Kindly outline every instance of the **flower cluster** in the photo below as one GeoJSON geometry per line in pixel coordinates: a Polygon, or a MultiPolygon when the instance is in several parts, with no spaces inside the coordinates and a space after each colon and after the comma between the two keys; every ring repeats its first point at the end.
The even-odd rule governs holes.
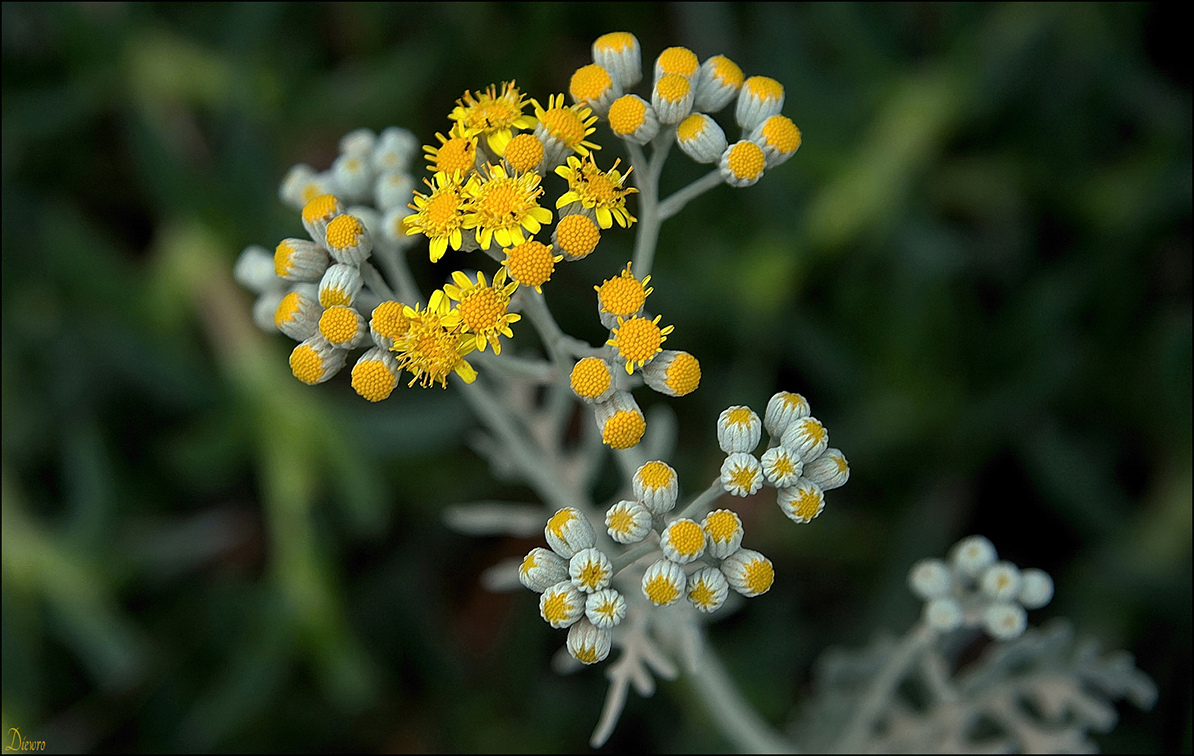
{"type": "Polygon", "coordinates": [[[828,447],[828,432],[821,422],[810,415],[810,408],[803,395],[780,391],[770,398],[763,421],[747,406],[731,406],[720,414],[717,427],[719,445],[727,456],[721,468],[721,484],[726,492],[736,496],[746,496],[756,493],[765,483],[778,489],[777,501],[784,514],[796,523],[807,523],[819,515],[824,507],[824,492],[844,485],[849,477],[849,466],[841,450],[828,447]],[[758,447],[764,427],[770,438],[768,449],[757,459],[752,452],[758,447]]]}
{"type": "Polygon", "coordinates": [[[913,593],[925,602],[923,618],[926,624],[941,632],[949,632],[962,627],[983,627],[989,635],[999,640],[1013,640],[1023,633],[1027,625],[1026,609],[1038,609],[1048,604],[1053,595],[1054,586],[1051,577],[1042,570],[1034,568],[1021,570],[1009,561],[999,561],[995,548],[989,540],[981,536],[971,536],[958,542],[951,550],[948,562],[938,559],[927,559],[917,562],[909,572],[908,583],[913,593]]]}
{"type": "Polygon", "coordinates": [[[701,62],[691,50],[683,47],[669,47],[656,58],[649,97],[645,98],[627,91],[642,79],[641,47],[632,33],[616,32],[600,36],[592,45],[592,63],[577,70],[571,79],[570,92],[575,101],[588,105],[598,117],[607,119],[612,132],[619,138],[636,145],[645,145],[659,138],[674,138],[682,151],[696,162],[717,164],[722,180],[733,187],[742,187],[757,183],[765,170],[778,165],[794,155],[802,141],[801,133],[791,120],[780,114],[784,103],[784,87],[776,80],[762,76],[745,77],[740,67],[723,55],[715,55],[701,62]],[[735,120],[740,130],[740,140],[729,145],[724,129],[710,116],[735,102],[735,120]]]}

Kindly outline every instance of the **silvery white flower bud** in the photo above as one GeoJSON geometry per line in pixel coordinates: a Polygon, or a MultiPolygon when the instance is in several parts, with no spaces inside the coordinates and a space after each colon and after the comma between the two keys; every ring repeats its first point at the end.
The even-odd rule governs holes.
{"type": "Polygon", "coordinates": [[[1054,594],[1054,585],[1050,576],[1042,570],[1034,568],[1024,570],[1021,574],[1022,583],[1018,599],[1027,609],[1038,609],[1048,604],[1054,594]]]}
{"type": "Polygon", "coordinates": [[[568,579],[544,590],[540,598],[540,614],[553,628],[560,629],[571,625],[583,617],[585,608],[585,596],[568,579]]]}
{"type": "Polygon", "coordinates": [[[646,569],[641,584],[643,595],[654,604],[661,606],[673,604],[684,595],[686,586],[686,574],[681,566],[665,558],[659,560],[646,569]]]}
{"type": "Polygon", "coordinates": [[[607,629],[617,626],[624,619],[626,612],[626,604],[625,599],[617,590],[610,588],[605,588],[589,595],[586,600],[585,615],[594,626],[607,629]]]}
{"type": "Polygon", "coordinates": [[[984,613],[983,620],[984,626],[989,635],[998,640],[1007,641],[1013,640],[1021,636],[1027,627],[1027,617],[1024,608],[1017,604],[998,602],[988,606],[984,613]]]}
{"type": "Polygon", "coordinates": [[[541,547],[536,547],[531,550],[524,559],[519,569],[519,582],[529,589],[541,593],[558,583],[569,580],[568,567],[568,561],[556,554],[541,547]]]}
{"type": "Polygon", "coordinates": [[[567,640],[567,649],[573,657],[584,664],[589,665],[597,663],[608,657],[611,647],[612,635],[610,630],[597,627],[587,619],[582,619],[570,628],[567,640]]]}
{"type": "Polygon", "coordinates": [[[913,593],[922,600],[929,600],[949,595],[952,584],[952,575],[947,565],[941,559],[924,559],[914,564],[908,575],[908,584],[913,593]]]}
{"type": "Polygon", "coordinates": [[[607,556],[598,549],[590,547],[577,552],[570,560],[568,570],[569,576],[575,586],[584,593],[592,593],[607,587],[613,575],[611,563],[607,556]]]}
{"type": "Polygon", "coordinates": [[[691,604],[699,611],[706,614],[714,612],[724,604],[729,592],[729,582],[721,570],[715,567],[709,566],[696,571],[688,580],[687,587],[687,596],[691,604]]]}
{"type": "Polygon", "coordinates": [[[720,569],[726,577],[731,588],[747,598],[760,595],[768,591],[774,582],[774,569],[771,561],[757,551],[746,549],[740,549],[721,562],[720,569]]]}
{"type": "Polygon", "coordinates": [[[567,507],[559,510],[550,518],[545,528],[545,535],[550,548],[561,556],[569,559],[578,552],[595,545],[595,536],[591,525],[578,509],[567,507]]]}

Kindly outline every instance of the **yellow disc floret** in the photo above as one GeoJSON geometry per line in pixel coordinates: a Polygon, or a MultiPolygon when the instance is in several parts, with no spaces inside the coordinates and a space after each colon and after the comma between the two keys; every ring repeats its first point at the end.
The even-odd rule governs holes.
{"type": "Polygon", "coordinates": [[[570,81],[569,92],[576,101],[583,101],[596,100],[612,88],[613,84],[608,72],[602,67],[596,64],[590,64],[577,69],[570,81]]]}
{"type": "Polygon", "coordinates": [[[563,259],[560,255],[553,256],[551,248],[543,243],[531,240],[505,250],[507,256],[503,263],[511,279],[522,285],[532,287],[541,292],[541,286],[549,280],[554,270],[555,263],[563,259]]]}
{"type": "Polygon", "coordinates": [[[606,362],[596,357],[586,357],[577,362],[571,373],[570,384],[572,389],[578,396],[589,399],[594,399],[604,394],[609,388],[613,380],[606,362]]]}
{"type": "Polygon", "coordinates": [[[740,141],[731,147],[726,164],[736,178],[746,180],[754,179],[762,173],[766,162],[764,153],[759,146],[749,141],[740,141]]]}
{"type": "Polygon", "coordinates": [[[573,612],[573,605],[567,592],[554,592],[544,599],[541,610],[543,616],[553,627],[568,621],[573,612]]]}
{"type": "Polygon", "coordinates": [[[360,360],[353,368],[351,374],[351,385],[358,394],[370,402],[375,402],[383,400],[389,397],[397,384],[397,378],[394,374],[381,360],[360,360]]]}
{"type": "Polygon", "coordinates": [[[327,224],[326,239],[329,249],[342,250],[357,245],[361,238],[365,233],[365,228],[361,221],[352,215],[343,214],[334,218],[327,224]]]}
{"type": "Polygon", "coordinates": [[[763,137],[769,145],[779,152],[785,154],[794,152],[801,146],[802,136],[800,131],[791,120],[783,116],[773,116],[764,123],[761,132],[763,137]]]}
{"type": "Polygon", "coordinates": [[[292,260],[293,250],[290,244],[289,240],[284,239],[277,245],[274,256],[275,270],[275,274],[279,277],[284,277],[289,273],[293,266],[292,260]]]}
{"type": "Polygon", "coordinates": [[[645,431],[645,419],[641,413],[630,410],[624,410],[616,413],[607,420],[602,430],[602,439],[605,444],[615,449],[624,449],[633,447],[640,441],[645,431]]]}
{"type": "Polygon", "coordinates": [[[646,119],[646,111],[647,103],[634,95],[622,95],[611,104],[608,114],[608,118],[611,129],[614,133],[623,136],[632,134],[642,127],[646,119]]]}
{"type": "Polygon", "coordinates": [[[345,346],[349,343],[358,335],[360,327],[360,316],[353,308],[345,306],[335,306],[325,309],[319,320],[319,330],[326,340],[335,346],[345,346]]]}
{"type": "Polygon", "coordinates": [[[514,173],[522,173],[536,169],[543,161],[545,152],[542,142],[533,134],[527,133],[514,136],[507,145],[504,159],[514,173]]]}
{"type": "Polygon", "coordinates": [[[640,367],[651,360],[661,351],[661,345],[674,326],[660,328],[658,324],[662,316],[657,315],[652,321],[641,317],[633,317],[627,320],[619,318],[618,327],[613,330],[613,337],[606,342],[617,349],[620,357],[626,361],[626,369],[628,374],[632,372],[634,367],[640,367]]]}
{"type": "Polygon", "coordinates": [[[665,74],[656,85],[656,90],[662,99],[671,103],[678,103],[691,93],[691,85],[688,79],[682,76],[675,74],[665,74]]]}
{"type": "Polygon", "coordinates": [[[667,369],[665,381],[667,386],[679,396],[687,395],[696,389],[699,385],[701,377],[701,371],[699,361],[692,355],[686,352],[680,352],[675,358],[667,369]]]}
{"type": "Polygon", "coordinates": [[[824,498],[817,489],[809,487],[800,489],[798,497],[789,506],[800,520],[806,522],[816,517],[823,505],[824,498]]]}
{"type": "Polygon", "coordinates": [[[292,352],[289,361],[293,375],[302,382],[313,385],[320,382],[324,374],[324,367],[323,360],[317,351],[306,343],[298,345],[292,352]]]}
{"type": "Polygon", "coordinates": [[[598,293],[599,303],[602,311],[620,317],[628,317],[641,311],[647,297],[654,289],[647,287],[651,277],[649,275],[640,281],[631,274],[631,263],[628,263],[620,275],[604,281],[600,286],[594,287],[598,293]]]}
{"type": "Polygon", "coordinates": [[[697,55],[687,48],[678,46],[665,49],[658,57],[657,64],[661,74],[675,74],[685,77],[690,78],[696,73],[699,66],[697,55]]]}

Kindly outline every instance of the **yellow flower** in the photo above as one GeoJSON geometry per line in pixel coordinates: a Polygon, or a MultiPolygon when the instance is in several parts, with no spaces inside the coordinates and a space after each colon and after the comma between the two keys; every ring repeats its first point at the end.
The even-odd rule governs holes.
{"type": "Polygon", "coordinates": [[[583,207],[594,211],[599,225],[603,229],[609,229],[615,219],[621,227],[627,227],[637,220],[625,209],[625,196],[638,191],[632,187],[622,187],[631,170],[622,175],[617,169],[620,160],[616,160],[613,167],[607,172],[602,171],[594,164],[591,153],[584,163],[574,156],[568,156],[567,165],[556,168],[555,172],[569,182],[569,191],[562,195],[556,203],[557,209],[578,201],[583,207]]]}
{"type": "Polygon", "coordinates": [[[405,307],[403,313],[409,322],[406,333],[395,341],[393,350],[397,355],[399,367],[410,372],[413,376],[408,386],[418,382],[424,387],[437,383],[446,388],[448,374],[455,372],[467,383],[473,383],[478,373],[463,357],[475,349],[475,335],[462,333],[461,315],[458,310],[451,309],[448,297],[440,289],[431,294],[427,309],[405,307]]]}
{"type": "Polygon", "coordinates": [[[427,169],[434,173],[442,172],[450,176],[455,176],[459,179],[465,178],[476,169],[476,137],[461,135],[454,127],[447,137],[437,132],[435,136],[440,143],[439,148],[428,145],[422,146],[428,161],[427,169]]]}
{"type": "Polygon", "coordinates": [[[532,287],[541,294],[541,286],[549,280],[555,268],[555,264],[563,259],[562,255],[553,255],[551,247],[533,239],[504,250],[507,258],[501,262],[511,279],[524,286],[532,287]]]}
{"type": "Polygon", "coordinates": [[[595,131],[593,125],[598,119],[584,103],[578,103],[566,108],[563,94],[549,96],[548,109],[544,109],[537,100],[532,99],[535,115],[538,120],[537,135],[546,144],[553,139],[565,148],[576,152],[583,156],[588,156],[590,150],[600,149],[600,145],[584,140],[595,131]]]}
{"type": "Polygon", "coordinates": [[[674,326],[658,327],[661,316],[657,315],[653,320],[635,316],[628,319],[618,318],[618,327],[613,330],[613,337],[605,343],[617,349],[620,357],[626,361],[625,366],[627,374],[632,373],[635,366],[641,367],[662,351],[661,344],[674,329],[674,326]]]}
{"type": "Polygon", "coordinates": [[[431,191],[427,196],[415,192],[411,208],[416,212],[406,218],[406,235],[421,233],[430,239],[430,258],[433,263],[441,258],[450,244],[455,251],[460,249],[468,204],[464,194],[464,188],[455,180],[442,171],[434,174],[434,182],[423,179],[431,191]]]}
{"type": "Polygon", "coordinates": [[[498,334],[511,338],[513,334],[508,325],[521,319],[521,315],[507,312],[510,296],[518,286],[517,282],[506,283],[506,271],[503,267],[496,274],[491,285],[486,284],[484,273],[478,272],[476,282],[471,281],[465,273],[456,270],[451,276],[457,285],[444,285],[444,291],[451,300],[459,302],[458,310],[464,330],[475,335],[475,349],[484,351],[487,340],[495,354],[500,354],[501,349],[498,334]]]}
{"type": "Polygon", "coordinates": [[[544,192],[540,186],[541,177],[536,173],[530,172],[515,176],[509,176],[501,165],[486,165],[485,175],[475,174],[464,187],[464,194],[469,206],[463,222],[464,229],[476,229],[478,243],[484,249],[488,249],[495,238],[501,246],[507,247],[523,243],[526,238],[523,233],[524,228],[532,236],[540,230],[542,224],[551,223],[552,211],[539,206],[537,199],[544,192]]]}
{"type": "Polygon", "coordinates": [[[484,92],[466,92],[449,116],[450,120],[456,121],[461,135],[485,137],[488,146],[495,156],[502,157],[515,129],[526,130],[536,126],[535,118],[522,112],[527,100],[515,86],[513,81],[502,84],[500,94],[494,85],[490,85],[484,92]]]}

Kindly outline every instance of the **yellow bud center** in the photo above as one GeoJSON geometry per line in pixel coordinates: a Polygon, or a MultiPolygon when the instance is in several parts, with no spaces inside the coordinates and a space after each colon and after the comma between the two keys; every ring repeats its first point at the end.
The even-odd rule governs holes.
{"type": "Polygon", "coordinates": [[[576,513],[569,509],[563,509],[554,514],[549,520],[546,527],[551,533],[557,537],[562,538],[563,530],[569,523],[576,519],[576,513]]]}
{"type": "Polygon", "coordinates": [[[602,434],[603,442],[615,449],[625,449],[635,446],[641,439],[645,431],[645,420],[641,413],[634,411],[624,410],[616,413],[606,421],[602,434]]]}
{"type": "Polygon", "coordinates": [[[280,277],[286,276],[290,271],[292,267],[292,259],[293,249],[287,240],[283,240],[277,245],[274,258],[276,275],[280,277]]]}
{"type": "Polygon", "coordinates": [[[598,64],[590,64],[580,68],[571,76],[569,91],[573,98],[578,101],[597,100],[612,87],[612,81],[607,71],[598,64]]]}
{"type": "Polygon", "coordinates": [[[801,146],[802,136],[800,131],[791,120],[783,116],[776,115],[766,119],[761,132],[768,145],[785,155],[794,152],[801,146]]]}
{"type": "Polygon", "coordinates": [[[326,194],[316,196],[307,202],[302,211],[302,217],[307,223],[312,223],[319,219],[329,220],[337,210],[339,203],[334,195],[326,194]]]}
{"type": "Polygon", "coordinates": [[[765,165],[765,156],[761,148],[752,142],[742,140],[731,147],[727,162],[728,169],[739,179],[754,179],[761,174],[765,165]]]}
{"type": "Polygon", "coordinates": [[[334,306],[326,309],[320,317],[319,326],[320,333],[333,345],[342,346],[350,342],[358,333],[360,318],[359,314],[351,308],[346,306],[334,306]]]}
{"type": "Polygon", "coordinates": [[[572,371],[570,381],[572,389],[577,395],[591,399],[598,397],[607,391],[611,382],[611,374],[605,362],[598,357],[587,357],[577,362],[572,371]]]}
{"type": "Polygon", "coordinates": [[[289,362],[293,375],[301,381],[308,384],[315,384],[323,377],[324,369],[322,358],[314,349],[305,344],[300,344],[292,351],[289,362]]]}
{"type": "Polygon", "coordinates": [[[631,514],[623,508],[612,514],[608,525],[609,529],[614,532],[625,534],[630,533],[634,525],[634,520],[631,514]]]}
{"type": "Polygon", "coordinates": [[[754,488],[754,485],[757,478],[758,472],[754,467],[746,466],[734,468],[731,474],[731,483],[734,487],[748,491],[754,488]]]}
{"type": "Polygon", "coordinates": [[[677,128],[677,139],[682,142],[690,142],[698,138],[704,133],[706,126],[706,115],[699,113],[693,113],[681,121],[677,128]]]}
{"type": "Polygon", "coordinates": [[[594,250],[600,238],[600,233],[598,227],[591,219],[584,215],[575,213],[562,217],[556,226],[556,241],[560,250],[572,258],[577,259],[584,258],[594,250]]]}
{"type": "Polygon", "coordinates": [[[745,566],[743,580],[750,592],[755,595],[764,593],[770,589],[774,580],[774,570],[772,565],[768,560],[759,559],[750,562],[745,566]]]}
{"type": "Polygon", "coordinates": [[[625,95],[612,102],[608,115],[611,130],[620,135],[631,135],[645,123],[646,109],[646,103],[633,95],[625,95]]]}
{"type": "Polygon", "coordinates": [[[571,147],[581,142],[585,135],[585,127],[578,114],[571,109],[559,107],[547,110],[540,119],[549,134],[563,142],[566,146],[571,147]]]}
{"type": "Polygon", "coordinates": [[[666,605],[675,601],[679,595],[679,588],[663,575],[659,575],[654,577],[643,585],[643,589],[644,593],[649,600],[658,605],[666,605]]]}
{"type": "Polygon", "coordinates": [[[670,467],[661,461],[649,461],[639,468],[637,475],[639,481],[646,489],[658,489],[665,488],[671,485],[674,479],[674,474],[670,467]]]}
{"type": "Polygon", "coordinates": [[[619,316],[629,316],[641,310],[645,302],[646,292],[641,282],[632,276],[617,276],[603,282],[598,290],[599,302],[604,312],[619,316]]]}
{"type": "Polygon", "coordinates": [[[397,384],[397,378],[391,370],[381,360],[364,360],[357,363],[352,370],[351,379],[351,384],[354,390],[361,396],[371,402],[376,402],[386,399],[392,392],[397,384]]]}
{"type": "Polygon", "coordinates": [[[744,84],[744,89],[757,99],[765,101],[768,100],[778,100],[783,97],[784,91],[783,86],[777,81],[768,77],[758,76],[754,76],[747,79],[744,84]]]}
{"type": "Polygon", "coordinates": [[[705,523],[706,532],[710,539],[719,543],[728,543],[741,529],[741,523],[736,514],[729,510],[719,510],[707,516],[705,523]]]}
{"type": "Polygon", "coordinates": [[[670,103],[675,103],[679,102],[689,95],[691,88],[688,78],[675,74],[664,74],[656,85],[656,90],[661,98],[670,103]]]}
{"type": "Polygon", "coordinates": [[[701,552],[705,545],[705,533],[698,524],[690,520],[679,520],[668,527],[667,534],[671,545],[681,556],[690,557],[701,552]]]}
{"type": "Polygon", "coordinates": [[[411,322],[404,313],[404,305],[396,301],[387,301],[381,303],[373,310],[371,326],[380,336],[390,339],[398,339],[405,335],[411,322]]]}
{"type": "Polygon", "coordinates": [[[631,33],[625,32],[612,32],[603,35],[597,38],[594,43],[594,47],[601,50],[613,52],[617,52],[634,49],[635,43],[635,38],[631,33]]]}
{"type": "Polygon", "coordinates": [[[727,420],[728,424],[739,425],[748,425],[752,422],[753,413],[749,408],[739,407],[730,411],[727,420]]]}
{"type": "Polygon", "coordinates": [[[341,250],[358,245],[365,232],[364,225],[356,217],[344,214],[336,217],[328,223],[326,237],[328,246],[334,249],[341,250]]]}
{"type": "Polygon", "coordinates": [[[549,596],[543,605],[543,615],[549,623],[557,623],[566,621],[571,613],[573,608],[567,593],[563,592],[555,592],[549,596]]]}
{"type": "Polygon", "coordinates": [[[710,606],[715,602],[716,596],[714,592],[704,580],[700,580],[696,584],[689,592],[688,596],[691,602],[697,606],[706,607],[710,606]]]}
{"type": "Polygon", "coordinates": [[[296,292],[292,291],[284,296],[275,310],[275,325],[281,328],[282,325],[292,320],[300,310],[301,302],[300,295],[296,292]]]}
{"type": "Polygon", "coordinates": [[[729,86],[737,89],[741,87],[744,80],[744,76],[740,67],[727,57],[719,55],[712,58],[711,68],[714,76],[723,86],[729,86]]]}
{"type": "Polygon", "coordinates": [[[661,72],[667,74],[675,74],[685,77],[691,77],[696,73],[699,63],[697,56],[687,48],[678,46],[665,49],[658,57],[658,62],[661,72]]]}
{"type": "Polygon", "coordinates": [[[700,362],[692,355],[682,351],[675,358],[666,371],[665,384],[680,396],[687,395],[698,387],[701,376],[700,362]]]}

